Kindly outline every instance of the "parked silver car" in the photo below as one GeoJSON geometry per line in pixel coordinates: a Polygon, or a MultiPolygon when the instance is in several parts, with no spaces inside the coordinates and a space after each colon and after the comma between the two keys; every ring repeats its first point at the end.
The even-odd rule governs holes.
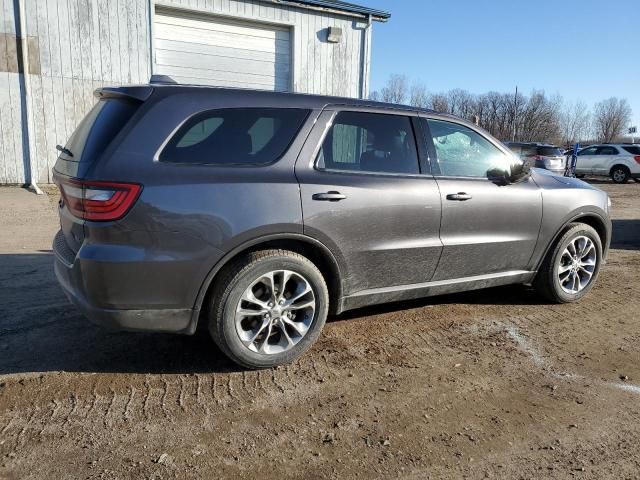
{"type": "Polygon", "coordinates": [[[640,179],[640,145],[628,144],[602,144],[598,145],[592,145],[579,151],[576,167],[576,175],[608,176],[616,183],[626,183],[630,178],[640,179]]]}
{"type": "Polygon", "coordinates": [[[531,167],[542,168],[553,172],[562,175],[564,172],[566,164],[566,158],[561,149],[554,145],[528,142],[506,142],[508,148],[531,167]]]}
{"type": "Polygon", "coordinates": [[[69,298],[93,321],[120,329],[192,334],[203,322],[220,349],[240,365],[259,369],[293,361],[311,347],[320,334],[328,314],[374,304],[509,284],[531,284],[551,302],[576,302],[592,288],[609,247],[611,231],[607,194],[579,180],[551,175],[545,170],[527,168],[501,143],[471,123],[455,117],[416,108],[351,99],[255,91],[155,84],[98,90],[98,102],[60,152],[54,171],[61,193],[59,210],[61,229],[54,242],[56,276],[69,298]]]}

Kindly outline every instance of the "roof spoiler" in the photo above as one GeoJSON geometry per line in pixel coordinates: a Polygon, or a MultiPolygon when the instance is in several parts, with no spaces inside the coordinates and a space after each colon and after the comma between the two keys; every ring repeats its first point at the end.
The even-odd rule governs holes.
{"type": "Polygon", "coordinates": [[[116,98],[132,100],[143,102],[147,100],[153,91],[153,87],[149,86],[127,86],[123,87],[105,87],[94,90],[94,96],[100,99],[105,98],[116,98]]]}
{"type": "Polygon", "coordinates": [[[167,75],[163,75],[156,74],[152,75],[149,81],[150,84],[167,84],[174,85],[179,83],[176,81],[171,77],[167,75]]]}

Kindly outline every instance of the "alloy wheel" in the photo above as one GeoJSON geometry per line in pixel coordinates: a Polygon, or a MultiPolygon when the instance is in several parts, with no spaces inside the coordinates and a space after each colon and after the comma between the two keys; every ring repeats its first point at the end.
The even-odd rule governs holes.
{"type": "Polygon", "coordinates": [[[300,274],[289,270],[279,270],[266,273],[253,281],[243,294],[236,308],[235,323],[237,333],[244,346],[254,352],[268,355],[281,353],[292,348],[302,340],[309,330],[314,319],[316,310],[316,298],[312,287],[308,280],[300,274]]]}
{"type": "Polygon", "coordinates": [[[560,264],[558,268],[558,277],[562,290],[567,293],[575,295],[584,289],[591,281],[597,265],[597,251],[594,242],[589,238],[585,236],[578,236],[570,241],[560,257],[560,264]]]}

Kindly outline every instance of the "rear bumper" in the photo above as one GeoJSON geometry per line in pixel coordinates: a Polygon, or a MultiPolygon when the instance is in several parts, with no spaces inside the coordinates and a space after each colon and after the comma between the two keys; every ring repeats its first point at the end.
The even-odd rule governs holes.
{"type": "Polygon", "coordinates": [[[87,277],[92,277],[96,275],[83,275],[81,262],[76,260],[76,256],[66,245],[60,231],[53,244],[54,260],[54,269],[56,277],[65,294],[74,305],[93,323],[115,330],[194,334],[196,323],[192,321],[193,315],[193,309],[129,309],[107,308],[93,304],[88,300],[87,289],[92,287],[87,281],[87,277]]]}

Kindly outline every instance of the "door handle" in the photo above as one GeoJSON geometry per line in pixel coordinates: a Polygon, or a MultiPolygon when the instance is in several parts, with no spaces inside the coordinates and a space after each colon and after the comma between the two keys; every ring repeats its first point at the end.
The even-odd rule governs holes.
{"type": "Polygon", "coordinates": [[[458,192],[460,193],[452,194],[448,194],[446,197],[447,200],[462,201],[466,201],[472,199],[472,196],[464,192],[458,192]]]}
{"type": "Polygon", "coordinates": [[[317,193],[312,195],[312,200],[323,201],[338,201],[348,198],[339,192],[335,191],[330,191],[323,193],[317,193]]]}

